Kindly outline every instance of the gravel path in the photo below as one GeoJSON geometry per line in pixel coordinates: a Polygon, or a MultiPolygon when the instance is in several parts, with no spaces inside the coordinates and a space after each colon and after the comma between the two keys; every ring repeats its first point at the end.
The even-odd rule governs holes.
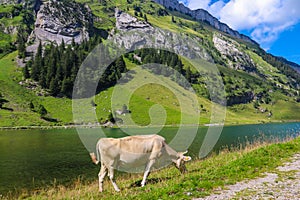
{"type": "Polygon", "coordinates": [[[205,200],[238,199],[278,199],[282,200],[293,199],[300,199],[300,154],[295,154],[292,158],[291,162],[285,163],[284,165],[277,168],[276,172],[272,173],[265,173],[265,177],[254,179],[249,181],[245,181],[239,182],[234,185],[228,186],[228,190],[217,190],[217,194],[213,194],[204,198],[200,198],[196,200],[207,199],[205,200]]]}

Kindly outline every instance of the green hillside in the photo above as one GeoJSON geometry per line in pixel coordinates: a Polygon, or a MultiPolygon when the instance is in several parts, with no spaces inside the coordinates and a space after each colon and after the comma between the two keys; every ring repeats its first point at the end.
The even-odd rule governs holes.
{"type": "MultiPolygon", "coordinates": [[[[16,66],[15,59],[17,53],[15,52],[4,57],[0,62],[1,74],[0,78],[1,86],[0,91],[8,103],[4,104],[3,109],[0,109],[0,127],[7,127],[14,126],[65,125],[72,124],[73,120],[72,111],[72,100],[67,98],[57,98],[49,96],[45,97],[36,95],[35,92],[25,88],[18,83],[22,80],[22,74],[21,69],[16,66]],[[30,107],[30,102],[33,102],[35,108],[39,108],[39,105],[43,105],[48,112],[48,116],[58,121],[52,122],[41,118],[39,113],[30,107]]],[[[165,107],[167,114],[167,124],[175,125],[180,123],[181,109],[178,104],[178,100],[174,94],[168,89],[160,85],[153,84],[149,84],[137,89],[131,99],[129,107],[132,112],[131,116],[135,122],[141,125],[147,125],[151,122],[148,113],[150,107],[155,104],[159,104],[165,107]],[[160,91],[158,96],[157,91],[160,91]]],[[[299,114],[300,108],[299,104],[295,103],[292,98],[288,98],[281,94],[277,94],[276,101],[273,105],[262,104],[265,108],[272,111],[274,115],[269,119],[266,113],[260,113],[253,107],[252,103],[246,104],[235,105],[227,108],[226,123],[231,124],[257,123],[275,121],[299,120],[299,114]]],[[[114,87],[100,93],[94,98],[97,105],[96,110],[99,121],[104,122],[108,117],[111,106],[110,100],[114,87]]],[[[211,102],[203,97],[198,97],[199,105],[203,105],[200,117],[199,124],[206,124],[210,122],[211,108],[211,102]]],[[[183,114],[188,117],[193,117],[189,111],[183,114]]],[[[183,106],[184,111],[188,111],[189,104],[183,106]]],[[[193,94],[187,91],[187,93],[184,97],[192,96],[193,94]]],[[[174,87],[182,90],[179,85],[174,85],[174,87]]],[[[91,103],[92,98],[84,100],[91,103]]],[[[85,123],[91,122],[94,123],[97,121],[86,121],[85,123]]]]}
{"type": "MultiPolygon", "coordinates": [[[[1,98],[7,100],[0,110],[0,127],[31,126],[66,125],[73,125],[72,102],[71,96],[74,80],[81,63],[97,43],[105,43],[104,30],[109,34],[116,25],[115,12],[115,6],[142,21],[147,22],[152,26],[176,33],[187,35],[200,41],[200,47],[204,49],[213,60],[219,71],[225,88],[225,96],[227,103],[225,123],[230,124],[259,123],[287,121],[300,121],[299,89],[300,75],[285,63],[268,54],[258,46],[251,44],[219,31],[213,28],[206,23],[196,21],[189,16],[166,8],[151,1],[146,0],[142,2],[137,0],[125,1],[121,0],[105,1],[76,0],[77,3],[88,5],[94,17],[93,28],[90,41],[86,41],[80,44],[61,45],[51,44],[44,45],[44,50],[36,57],[27,57],[26,67],[19,67],[17,61],[19,56],[22,61],[27,53],[22,47],[32,45],[26,42],[34,22],[31,18],[33,11],[20,5],[0,5],[0,24],[5,27],[15,27],[18,31],[13,34],[0,33],[0,86],[1,98]],[[234,52],[239,51],[238,55],[232,53],[224,54],[218,45],[219,41],[234,48],[226,50],[234,52]],[[15,16],[8,15],[13,11],[15,16]]],[[[83,112],[82,120],[74,120],[77,124],[103,123],[109,119],[110,115],[125,104],[132,113],[115,117],[122,121],[124,126],[130,125],[130,118],[138,125],[159,125],[165,114],[151,122],[151,109],[156,117],[166,113],[166,125],[191,124],[211,124],[212,106],[211,97],[207,88],[206,84],[214,85],[215,81],[209,70],[211,63],[201,62],[196,65],[200,70],[200,74],[189,61],[184,57],[149,49],[142,51],[135,51],[121,57],[109,69],[107,76],[102,79],[104,86],[99,88],[96,96],[78,100],[84,111],[90,109],[92,103],[97,115],[97,119],[83,112]],[[153,62],[158,62],[169,66],[174,70],[180,73],[190,82],[194,93],[177,84],[171,80],[175,75],[168,76],[158,75],[150,70],[145,70],[140,66],[153,62]],[[112,107],[111,99],[118,90],[119,85],[115,87],[116,82],[123,77],[130,69],[133,74],[130,80],[124,86],[124,93],[130,92],[125,88],[138,88],[133,93],[129,102],[118,102],[112,107]],[[146,76],[154,82],[140,86],[146,76]],[[158,104],[162,106],[165,111],[152,109],[158,104]],[[140,57],[140,61],[136,61],[135,56],[140,57]],[[161,80],[165,84],[159,84],[161,80]]],[[[220,107],[225,105],[216,105],[220,107]]]]}

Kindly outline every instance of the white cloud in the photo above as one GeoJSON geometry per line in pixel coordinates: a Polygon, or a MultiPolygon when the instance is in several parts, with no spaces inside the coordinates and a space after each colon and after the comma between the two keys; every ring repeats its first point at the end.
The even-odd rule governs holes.
{"type": "Polygon", "coordinates": [[[204,9],[208,9],[209,7],[210,0],[202,0],[198,1],[194,0],[188,0],[187,3],[188,1],[188,6],[192,9],[196,9],[200,8],[204,9]]]}
{"type": "Polygon", "coordinates": [[[186,0],[185,4],[192,9],[202,8],[208,10],[213,15],[234,29],[241,31],[246,30],[250,32],[252,37],[261,44],[265,48],[269,46],[278,39],[280,33],[289,29],[300,21],[300,1],[298,0],[227,0],[226,3],[222,0],[214,1],[214,3],[210,0],[186,0]]]}

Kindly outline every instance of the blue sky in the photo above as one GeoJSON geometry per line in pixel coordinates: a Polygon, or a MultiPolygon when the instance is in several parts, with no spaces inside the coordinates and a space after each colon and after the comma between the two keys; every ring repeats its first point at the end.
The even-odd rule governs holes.
{"type": "Polygon", "coordinates": [[[286,58],[289,60],[300,64],[300,0],[178,0],[192,9],[202,8],[209,11],[212,15],[216,17],[221,21],[227,24],[232,28],[244,34],[249,36],[256,41],[267,51],[277,56],[281,56],[286,58]]]}

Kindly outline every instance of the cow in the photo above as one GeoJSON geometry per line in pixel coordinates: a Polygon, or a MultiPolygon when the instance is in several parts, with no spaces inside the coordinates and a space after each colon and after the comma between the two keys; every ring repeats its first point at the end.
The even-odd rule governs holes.
{"type": "Polygon", "coordinates": [[[114,170],[126,170],[124,169],[138,170],[139,167],[143,167],[144,175],[140,186],[144,187],[146,183],[146,180],[150,172],[156,163],[156,167],[160,168],[172,163],[174,163],[175,167],[179,169],[181,173],[185,173],[187,170],[185,166],[185,162],[190,161],[191,157],[187,156],[183,156],[188,152],[177,152],[170,147],[162,136],[156,135],[136,135],[117,139],[113,138],[102,138],[97,142],[96,147],[96,153],[90,153],[93,163],[97,164],[101,161],[101,167],[100,171],[98,175],[99,181],[99,191],[102,192],[103,190],[103,181],[107,173],[115,190],[119,192],[120,190],[115,181],[114,176],[114,170]]]}

